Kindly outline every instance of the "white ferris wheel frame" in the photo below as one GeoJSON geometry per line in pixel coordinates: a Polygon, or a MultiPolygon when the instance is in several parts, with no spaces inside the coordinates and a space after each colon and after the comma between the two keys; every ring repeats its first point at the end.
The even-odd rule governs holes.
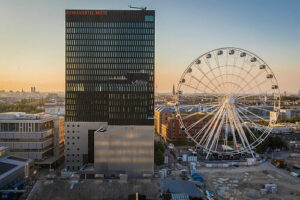
{"type": "Polygon", "coordinates": [[[175,107],[180,126],[187,136],[191,140],[206,153],[206,159],[213,153],[229,155],[248,153],[254,157],[253,150],[269,136],[273,126],[276,122],[280,111],[280,92],[277,80],[273,72],[266,62],[254,53],[244,49],[233,47],[223,47],[206,52],[195,59],[186,69],[183,73],[179,81],[177,88],[175,107]],[[198,92],[200,88],[186,84],[184,79],[187,75],[195,81],[198,81],[198,85],[202,85],[205,89],[201,90],[199,94],[206,96],[214,97],[219,100],[213,104],[199,103],[199,106],[210,106],[202,110],[206,115],[189,126],[183,122],[190,117],[197,115],[199,112],[184,115],[180,110],[183,93],[182,87],[185,86],[198,92]],[[260,85],[266,84],[267,79],[271,81],[273,94],[273,110],[268,110],[256,107],[249,107],[267,112],[275,112],[275,119],[271,119],[267,120],[260,116],[252,112],[244,105],[240,101],[248,97],[257,97],[261,98],[260,95],[250,94],[244,91],[248,85],[248,90],[259,88],[261,94],[266,91],[261,91],[260,85]],[[223,145],[227,145],[229,132],[229,128],[231,130],[233,139],[233,150],[218,150],[219,142],[219,138],[223,129],[224,133],[223,145]],[[253,67],[261,67],[263,72],[267,75],[266,80],[255,84],[254,86],[250,87],[250,82],[255,81],[260,74],[252,75],[251,72],[253,67]],[[246,62],[245,58],[241,66],[237,66],[237,58],[249,57],[252,63],[249,71],[245,71],[244,66],[246,62]],[[189,131],[194,127],[206,119],[210,120],[193,136],[189,131]],[[246,83],[242,86],[232,81],[228,80],[228,75],[237,77],[246,83]],[[269,126],[262,126],[250,119],[249,115],[258,119],[268,122],[269,126]],[[247,82],[240,75],[243,70],[252,80],[247,82]],[[225,64],[220,65],[218,56],[224,56],[226,51],[225,64]],[[202,74],[201,78],[192,75],[192,69],[195,69],[202,74]],[[253,127],[261,133],[258,138],[251,130],[253,127]],[[246,129],[254,141],[250,143],[245,133],[246,129]],[[210,70],[207,72],[203,72],[201,65],[205,65],[210,70]],[[228,63],[228,56],[234,56],[232,64],[228,63]],[[214,59],[216,66],[212,66],[208,59],[214,59]],[[237,136],[242,147],[238,149],[237,136]],[[212,80],[208,76],[209,73],[214,77],[212,80]],[[203,79],[207,79],[209,82],[205,84],[203,79]],[[225,92],[228,88],[233,92],[225,92]],[[232,74],[228,73],[231,66],[232,74]],[[235,69],[239,74],[234,74],[235,69]],[[241,91],[245,94],[240,95],[241,91]],[[226,71],[225,74],[220,71],[226,71]],[[248,123],[252,126],[249,127],[248,123]]]}

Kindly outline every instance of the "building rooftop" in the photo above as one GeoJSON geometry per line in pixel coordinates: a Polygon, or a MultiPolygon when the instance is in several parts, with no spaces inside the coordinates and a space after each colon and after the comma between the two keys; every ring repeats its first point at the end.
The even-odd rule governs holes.
{"type": "Polygon", "coordinates": [[[17,165],[7,163],[3,162],[0,162],[0,175],[1,175],[9,171],[17,166],[17,165]]]}
{"type": "Polygon", "coordinates": [[[36,120],[45,119],[49,118],[54,117],[53,115],[41,113],[37,114],[28,114],[24,112],[8,112],[4,113],[0,113],[0,120],[36,120]]]}
{"type": "Polygon", "coordinates": [[[163,179],[161,182],[161,191],[164,195],[168,190],[171,193],[181,194],[183,193],[188,194],[189,198],[190,197],[204,198],[205,196],[198,187],[197,183],[189,181],[176,180],[168,179],[163,179]]]}

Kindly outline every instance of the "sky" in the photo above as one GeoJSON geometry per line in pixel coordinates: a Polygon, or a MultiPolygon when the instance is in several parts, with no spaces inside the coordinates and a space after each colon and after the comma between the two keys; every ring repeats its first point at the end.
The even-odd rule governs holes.
{"type": "Polygon", "coordinates": [[[220,47],[231,46],[246,49],[258,55],[271,67],[278,81],[280,89],[289,93],[298,93],[300,86],[300,0],[294,0],[189,0],[80,0],[53,0],[49,1],[39,0],[0,0],[0,89],[11,90],[22,90],[29,91],[31,86],[36,86],[38,91],[64,91],[65,79],[65,31],[64,27],[65,19],[64,13],[65,9],[129,9],[127,5],[140,6],[145,6],[149,9],[156,10],[155,73],[155,83],[159,92],[171,92],[173,84],[177,84],[181,75],[187,66],[197,57],[206,52],[220,47]]]}

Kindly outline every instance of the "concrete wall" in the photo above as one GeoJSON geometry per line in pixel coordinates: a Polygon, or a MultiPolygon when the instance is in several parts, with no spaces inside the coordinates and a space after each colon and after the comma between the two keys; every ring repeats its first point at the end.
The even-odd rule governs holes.
{"type": "Polygon", "coordinates": [[[95,141],[94,151],[95,151],[94,155],[95,164],[94,162],[95,173],[99,173],[109,175],[113,174],[117,174],[126,172],[129,177],[138,177],[142,175],[142,172],[148,172],[152,173],[154,169],[154,126],[109,126],[105,132],[97,132],[94,137],[95,141]]]}
{"type": "Polygon", "coordinates": [[[81,167],[83,166],[83,155],[87,155],[88,153],[88,130],[96,130],[104,126],[107,126],[107,122],[65,122],[65,158],[66,166],[71,170],[77,170],[81,167]]]}

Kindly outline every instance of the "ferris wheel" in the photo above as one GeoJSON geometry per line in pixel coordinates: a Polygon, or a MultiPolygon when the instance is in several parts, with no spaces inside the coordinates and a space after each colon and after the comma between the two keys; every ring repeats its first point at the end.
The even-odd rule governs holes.
{"type": "Polygon", "coordinates": [[[202,149],[208,159],[210,155],[233,156],[237,154],[248,154],[254,156],[253,150],[264,141],[271,131],[273,126],[276,122],[280,109],[280,92],[276,78],[271,69],[263,60],[253,53],[243,49],[231,47],[226,47],[210,51],[196,58],[186,69],[183,73],[179,81],[177,89],[177,96],[175,104],[177,115],[180,125],[181,131],[187,135],[187,139],[193,141],[198,148],[202,149]]]}

